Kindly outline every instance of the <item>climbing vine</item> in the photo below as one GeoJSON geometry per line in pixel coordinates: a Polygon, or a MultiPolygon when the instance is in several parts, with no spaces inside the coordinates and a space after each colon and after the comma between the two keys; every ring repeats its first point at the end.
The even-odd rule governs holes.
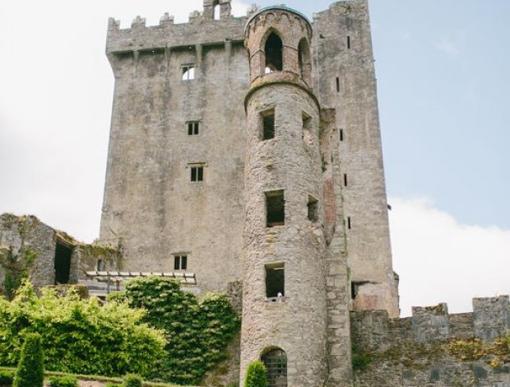
{"type": "Polygon", "coordinates": [[[167,341],[165,349],[166,355],[153,367],[154,371],[152,378],[180,384],[199,384],[207,371],[227,356],[226,347],[239,330],[240,322],[225,295],[211,294],[200,301],[192,294],[181,290],[178,283],[169,279],[154,277],[134,279],[126,285],[126,290],[112,298],[126,300],[131,307],[144,308],[148,311],[144,320],[154,327],[164,331],[167,341]]]}

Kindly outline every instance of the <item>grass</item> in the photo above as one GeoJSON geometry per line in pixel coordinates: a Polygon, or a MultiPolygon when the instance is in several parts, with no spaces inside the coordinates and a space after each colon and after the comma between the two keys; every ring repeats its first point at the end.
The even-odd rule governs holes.
{"type": "MultiPolygon", "coordinates": [[[[124,380],[122,378],[108,377],[96,375],[71,374],[67,373],[50,371],[45,371],[45,377],[54,376],[73,376],[80,380],[86,381],[90,381],[109,382],[121,384],[124,380]]],[[[193,386],[184,386],[172,384],[152,382],[148,381],[144,381],[144,386],[153,387],[195,387],[193,386]]],[[[15,371],[15,368],[11,367],[4,367],[0,366],[0,370],[6,370],[15,371]]]]}

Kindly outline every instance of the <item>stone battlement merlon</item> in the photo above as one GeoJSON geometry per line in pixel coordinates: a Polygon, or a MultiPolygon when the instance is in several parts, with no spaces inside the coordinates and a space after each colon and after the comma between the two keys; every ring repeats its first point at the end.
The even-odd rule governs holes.
{"type": "Polygon", "coordinates": [[[231,7],[230,0],[220,0],[216,2],[212,0],[204,0],[204,7],[203,12],[195,11],[191,13],[187,23],[174,23],[174,17],[166,13],[161,18],[158,26],[146,26],[146,19],[138,16],[133,21],[130,28],[120,28],[120,21],[110,18],[108,22],[108,30],[106,48],[106,54],[111,54],[178,47],[202,45],[216,45],[228,41],[235,43],[244,41],[244,28],[249,16],[255,12],[256,8],[251,7],[245,17],[235,17],[231,15],[231,7]],[[220,19],[214,19],[214,6],[215,2],[220,8],[220,19]]]}
{"type": "Polygon", "coordinates": [[[360,311],[351,313],[351,319],[353,330],[353,336],[357,342],[367,350],[391,347],[396,340],[408,340],[423,343],[453,339],[463,339],[478,338],[483,341],[488,342],[510,332],[510,300],[508,295],[490,298],[473,298],[473,313],[448,314],[447,305],[443,303],[435,306],[425,307],[412,307],[412,317],[390,319],[386,311],[360,311]]]}

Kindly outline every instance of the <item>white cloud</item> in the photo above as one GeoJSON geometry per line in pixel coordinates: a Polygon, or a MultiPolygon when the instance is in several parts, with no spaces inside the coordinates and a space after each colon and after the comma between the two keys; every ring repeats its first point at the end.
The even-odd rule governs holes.
{"type": "Polygon", "coordinates": [[[393,210],[390,214],[390,220],[394,261],[394,267],[400,276],[401,307],[403,315],[410,315],[411,306],[433,305],[441,302],[447,302],[450,312],[458,313],[471,310],[471,298],[476,297],[486,297],[510,293],[510,231],[494,227],[485,227],[461,224],[450,215],[435,208],[430,201],[423,199],[408,200],[394,197],[391,201],[393,210]]]}

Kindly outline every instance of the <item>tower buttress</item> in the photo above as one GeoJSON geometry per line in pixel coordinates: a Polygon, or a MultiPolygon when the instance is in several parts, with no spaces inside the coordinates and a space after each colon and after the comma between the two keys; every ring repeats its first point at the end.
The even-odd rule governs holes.
{"type": "MultiPolygon", "coordinates": [[[[310,43],[313,31],[308,20],[298,12],[283,6],[263,8],[250,18],[245,28],[245,45],[249,53],[251,85],[245,100],[247,119],[247,143],[245,167],[245,219],[243,241],[243,319],[241,341],[241,380],[244,380],[248,363],[261,359],[268,369],[270,385],[298,387],[325,385],[328,373],[328,311],[326,279],[327,234],[325,225],[323,167],[320,136],[321,116],[320,107],[311,87],[311,64],[310,43]]],[[[345,301],[343,313],[348,309],[345,301]]]]}

